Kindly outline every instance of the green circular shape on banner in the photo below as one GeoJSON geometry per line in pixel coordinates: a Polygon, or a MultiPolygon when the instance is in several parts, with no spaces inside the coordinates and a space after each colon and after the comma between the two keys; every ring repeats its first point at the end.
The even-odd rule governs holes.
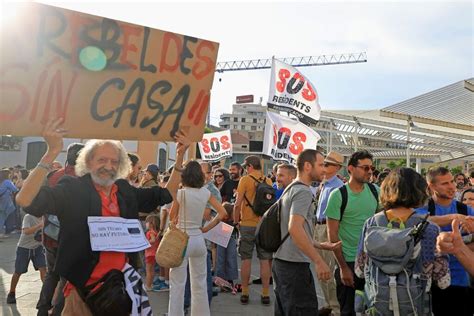
{"type": "Polygon", "coordinates": [[[87,69],[91,71],[101,71],[106,67],[107,63],[107,58],[105,54],[101,49],[94,46],[88,46],[80,50],[79,59],[81,64],[87,69]]]}

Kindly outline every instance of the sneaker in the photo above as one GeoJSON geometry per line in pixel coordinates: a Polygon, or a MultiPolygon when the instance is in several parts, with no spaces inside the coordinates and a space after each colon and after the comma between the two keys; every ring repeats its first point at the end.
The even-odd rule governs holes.
{"type": "Polygon", "coordinates": [[[270,305],[270,297],[268,296],[261,296],[261,303],[266,306],[270,305]]]}
{"type": "Polygon", "coordinates": [[[155,292],[158,292],[169,291],[169,285],[163,282],[164,283],[162,283],[158,285],[153,285],[151,290],[155,292]]]}
{"type": "Polygon", "coordinates": [[[152,284],[155,285],[159,285],[165,282],[161,280],[157,278],[157,279],[154,280],[152,284]]]}
{"type": "Polygon", "coordinates": [[[241,295],[240,300],[241,304],[243,305],[247,305],[249,302],[249,295],[241,295]]]}
{"type": "Polygon", "coordinates": [[[16,304],[16,302],[15,293],[10,292],[9,294],[8,292],[7,299],[7,304],[16,304]]]}

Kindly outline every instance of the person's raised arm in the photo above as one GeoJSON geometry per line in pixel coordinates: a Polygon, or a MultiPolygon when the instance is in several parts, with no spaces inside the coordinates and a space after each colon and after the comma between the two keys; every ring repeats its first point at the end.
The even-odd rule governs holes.
{"type": "Polygon", "coordinates": [[[190,142],[186,135],[182,132],[178,132],[175,137],[177,144],[177,149],[176,147],[177,154],[175,164],[173,170],[171,174],[168,182],[165,187],[170,193],[174,200],[176,200],[176,195],[181,179],[182,166],[185,154],[188,148],[189,148],[190,142]]]}
{"type": "Polygon", "coordinates": [[[226,215],[226,211],[225,209],[214,196],[210,195],[209,202],[214,210],[216,210],[217,214],[206,226],[201,229],[202,232],[205,233],[215,227],[226,215]]]}
{"type": "Polygon", "coordinates": [[[28,207],[36,196],[44,182],[44,179],[51,170],[51,165],[62,150],[63,146],[63,136],[67,133],[61,126],[63,122],[62,118],[53,120],[49,120],[46,124],[43,131],[43,136],[47,144],[47,150],[36,167],[30,172],[29,176],[25,180],[21,189],[16,196],[17,205],[24,207],[28,207]]]}

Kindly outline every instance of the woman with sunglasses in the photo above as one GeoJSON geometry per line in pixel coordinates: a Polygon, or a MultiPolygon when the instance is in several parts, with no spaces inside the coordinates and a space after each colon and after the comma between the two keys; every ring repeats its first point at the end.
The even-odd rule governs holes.
{"type": "Polygon", "coordinates": [[[221,190],[222,187],[225,181],[226,181],[231,178],[230,177],[228,170],[223,168],[220,168],[216,170],[214,174],[214,183],[219,190],[221,190]]]}

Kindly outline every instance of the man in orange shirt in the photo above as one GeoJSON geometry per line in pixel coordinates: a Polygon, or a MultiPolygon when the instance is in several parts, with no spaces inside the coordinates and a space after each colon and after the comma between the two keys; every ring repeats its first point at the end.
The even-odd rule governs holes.
{"type": "MultiPolygon", "coordinates": [[[[248,304],[249,300],[249,285],[252,255],[255,244],[255,233],[256,227],[261,218],[255,214],[249,202],[253,203],[256,193],[257,183],[256,179],[260,182],[266,181],[267,185],[272,185],[272,181],[263,175],[259,156],[247,156],[244,161],[244,167],[248,174],[242,177],[237,188],[237,197],[234,208],[234,221],[238,226],[240,232],[239,249],[239,253],[242,261],[241,268],[242,294],[240,300],[242,304],[248,304]]],[[[260,260],[260,276],[262,280],[262,288],[261,303],[265,305],[270,305],[269,288],[269,284],[271,273],[270,261],[272,258],[272,253],[267,252],[257,246],[257,255],[260,260]]]]}

